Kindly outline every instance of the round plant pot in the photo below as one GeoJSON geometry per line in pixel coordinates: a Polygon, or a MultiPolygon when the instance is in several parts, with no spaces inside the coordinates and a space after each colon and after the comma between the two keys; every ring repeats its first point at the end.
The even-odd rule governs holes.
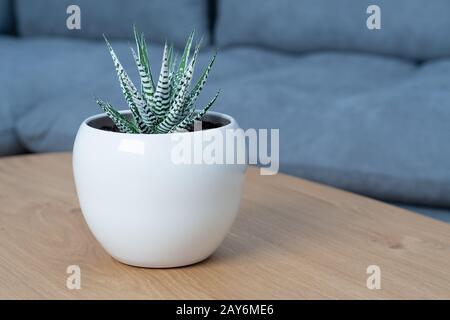
{"type": "MultiPolygon", "coordinates": [[[[109,254],[123,263],[136,266],[157,268],[176,267],[196,263],[210,256],[220,245],[233,223],[238,212],[244,179],[245,171],[245,164],[212,164],[203,162],[180,163],[176,156],[183,149],[181,143],[190,144],[193,160],[208,143],[204,137],[225,135],[226,130],[238,129],[238,124],[231,116],[209,111],[204,118],[207,122],[216,124],[216,128],[190,132],[166,134],[126,134],[100,129],[111,125],[111,121],[103,114],[88,118],[81,125],[76,137],[73,153],[73,166],[76,188],[84,218],[95,237],[109,254]]],[[[236,151],[236,146],[224,143],[222,152],[236,151]]]]}

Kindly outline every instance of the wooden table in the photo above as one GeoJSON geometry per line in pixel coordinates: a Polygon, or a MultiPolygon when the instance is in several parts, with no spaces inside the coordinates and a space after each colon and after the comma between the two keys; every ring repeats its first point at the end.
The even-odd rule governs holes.
{"type": "Polygon", "coordinates": [[[260,176],[254,167],[249,170],[240,214],[229,235],[216,253],[204,262],[188,267],[173,269],[146,269],[127,266],[115,261],[102,249],[88,229],[81,214],[73,183],[70,154],[47,154],[3,158],[0,163],[0,298],[59,298],[78,298],[195,299],[318,299],[425,298],[450,298],[450,225],[370,199],[314,183],[280,174],[276,176],[260,176]],[[81,290],[69,290],[66,286],[68,265],[78,265],[81,270],[81,290]],[[366,285],[367,275],[366,270],[369,265],[378,265],[381,271],[381,289],[369,290],[366,285]]]}

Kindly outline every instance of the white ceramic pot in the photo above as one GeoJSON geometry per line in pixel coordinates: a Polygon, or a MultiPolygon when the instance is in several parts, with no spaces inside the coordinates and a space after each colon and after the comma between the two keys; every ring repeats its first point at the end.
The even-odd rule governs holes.
{"type": "MultiPolygon", "coordinates": [[[[104,114],[88,118],[81,124],[75,141],[73,153],[73,167],[76,186],[82,212],[91,231],[107,252],[116,259],[127,264],[144,267],[175,267],[196,263],[210,256],[222,242],[236,217],[239,207],[245,172],[245,165],[180,164],[173,161],[174,147],[181,142],[173,140],[176,134],[180,138],[200,138],[202,134],[223,133],[228,129],[235,129],[239,126],[233,118],[219,113],[210,112],[205,116],[210,120],[221,123],[221,127],[200,131],[170,134],[126,134],[97,129],[111,122],[104,114]]],[[[200,152],[194,150],[193,155],[200,152]]]]}

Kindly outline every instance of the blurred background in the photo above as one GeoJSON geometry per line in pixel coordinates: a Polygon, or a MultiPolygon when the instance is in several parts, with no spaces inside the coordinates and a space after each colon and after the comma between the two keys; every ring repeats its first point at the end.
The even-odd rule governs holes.
{"type": "Polygon", "coordinates": [[[189,32],[194,28],[198,37],[203,36],[203,48],[198,66],[205,66],[216,48],[218,56],[209,80],[201,95],[200,104],[206,103],[220,87],[221,93],[214,109],[236,117],[243,128],[275,128],[280,130],[280,168],[282,172],[342,188],[450,222],[450,0],[196,0],[90,0],[0,0],[0,156],[8,156],[24,153],[70,151],[79,125],[86,117],[100,112],[94,101],[94,95],[107,100],[120,109],[126,108],[112,63],[102,37],[103,33],[108,37],[131,78],[138,79],[130,49],[133,44],[133,23],[146,34],[154,73],[158,73],[164,40],[172,42],[178,50],[182,48],[189,32]],[[77,12],[66,9],[74,4],[80,8],[79,29],[68,29],[77,12]],[[368,10],[369,5],[378,5],[379,12],[368,10]]]}

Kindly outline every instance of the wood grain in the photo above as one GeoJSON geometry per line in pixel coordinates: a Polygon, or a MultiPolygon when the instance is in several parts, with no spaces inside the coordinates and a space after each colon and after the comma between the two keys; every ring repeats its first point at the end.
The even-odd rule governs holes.
{"type": "Polygon", "coordinates": [[[112,259],[98,244],[84,222],[74,190],[70,154],[47,154],[3,158],[0,162],[0,299],[47,299],[235,299],[333,299],[450,298],[450,225],[440,222],[370,199],[285,175],[259,176],[256,168],[249,169],[239,217],[228,236],[217,252],[204,262],[188,267],[173,269],[146,269],[127,266],[112,259]],[[366,286],[366,267],[374,264],[381,267],[381,290],[369,290],[366,286]],[[81,267],[81,290],[66,289],[66,267],[75,264],[81,267]]]}

